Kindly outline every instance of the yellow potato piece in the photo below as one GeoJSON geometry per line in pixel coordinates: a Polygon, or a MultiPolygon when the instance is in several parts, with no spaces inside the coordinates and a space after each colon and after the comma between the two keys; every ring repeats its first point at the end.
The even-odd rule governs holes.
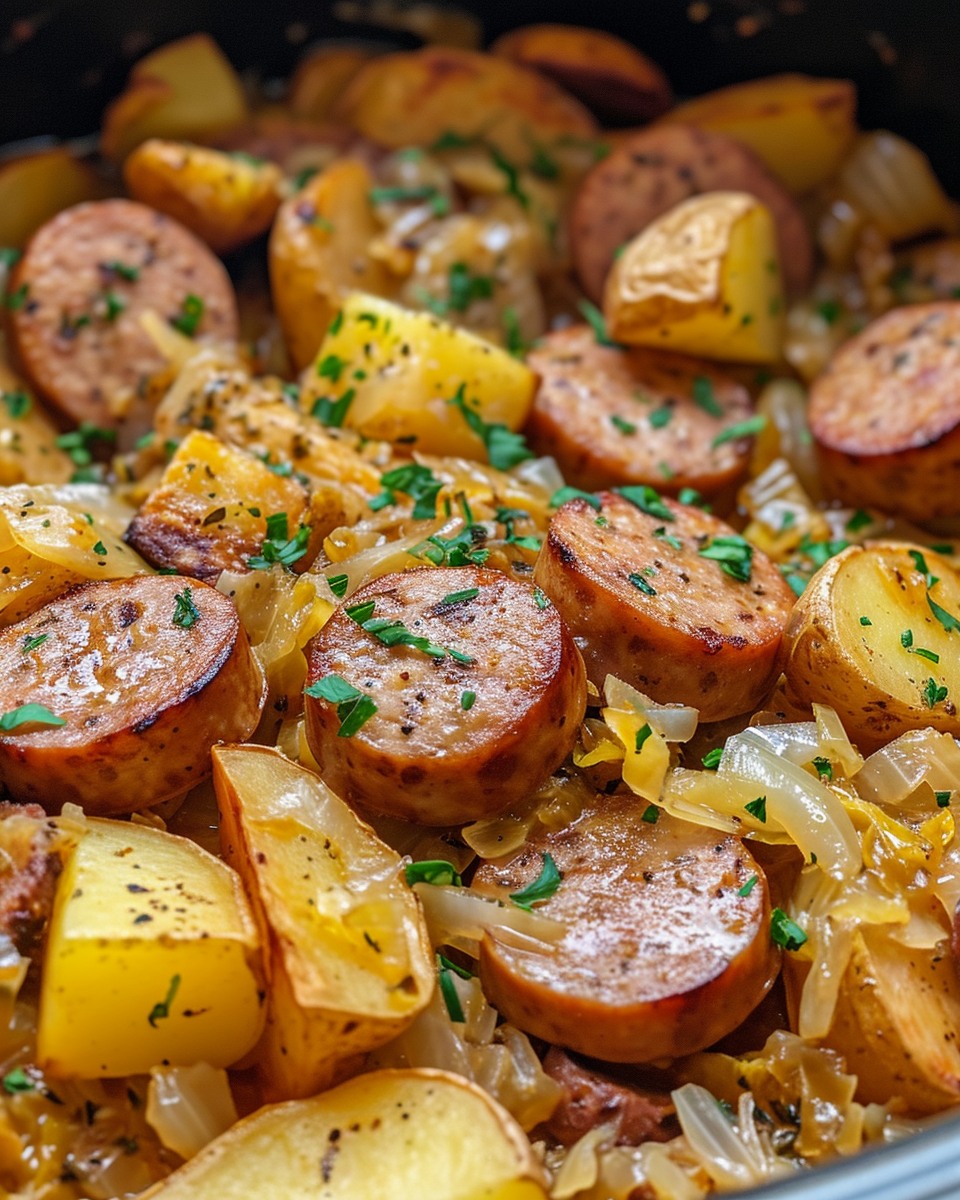
{"type": "Polygon", "coordinates": [[[223,1068],[237,1061],[256,1044],[263,1022],[258,933],[236,873],[192,842],[140,824],[107,820],[90,820],[60,879],[44,957],[37,1045],[38,1062],[53,1076],[89,1078],[143,1073],[158,1064],[189,1065],[202,1061],[223,1068]]]}
{"type": "Polygon", "coordinates": [[[681,123],[724,133],[739,140],[755,151],[777,177],[794,193],[804,194],[824,182],[837,172],[857,133],[855,84],[847,80],[819,78],[798,74],[783,74],[733,85],[681,103],[661,119],[661,123],[681,123]]]}
{"type": "Polygon", "coordinates": [[[109,194],[107,186],[90,168],[64,149],[55,149],[11,160],[0,166],[0,245],[22,247],[35,230],[60,211],[82,202],[102,198],[109,194]]]}
{"type": "Polygon", "coordinates": [[[361,1076],[315,1098],[267,1107],[241,1121],[173,1175],[143,1194],[140,1200],[247,1200],[254,1196],[280,1200],[412,1200],[415,1196],[439,1200],[545,1200],[547,1189],[544,1173],[519,1125],[484,1092],[457,1075],[425,1070],[382,1070],[361,1076]]]}
{"type": "Polygon", "coordinates": [[[219,253],[231,251],[265,232],[269,227],[281,201],[282,172],[275,164],[257,161],[242,155],[160,139],[149,139],[132,152],[124,164],[124,179],[133,197],[179,220],[219,253]]]}
{"type": "Polygon", "coordinates": [[[604,311],[611,337],[626,344],[652,346],[725,361],[772,362],[780,357],[784,304],[774,222],[767,208],[747,193],[713,192],[687,199],[656,220],[626,246],[608,277],[604,297],[604,311]]]}
{"type": "Polygon", "coordinates": [[[315,775],[271,748],[252,745],[214,748],[214,782],[221,814],[221,840],[225,856],[242,875],[269,944],[271,984],[265,1034],[256,1056],[267,1096],[282,1098],[308,1096],[331,1083],[355,1057],[398,1036],[430,1000],[434,984],[433,956],[416,898],[403,880],[401,859],[315,775]]]}
{"type": "Polygon", "coordinates": [[[358,288],[380,294],[389,294],[394,287],[387,269],[368,254],[369,244],[382,231],[368,198],[374,182],[365,164],[343,158],[309,181],[305,187],[281,206],[270,237],[269,262],[272,295],[290,357],[296,369],[303,369],[314,355],[344,295],[358,288]]]}
{"type": "Polygon", "coordinates": [[[346,86],[372,56],[372,50],[358,46],[326,46],[317,50],[299,64],[291,79],[287,99],[288,108],[295,116],[320,121],[327,117],[346,86]]]}
{"type": "Polygon", "coordinates": [[[472,334],[425,313],[417,313],[369,295],[353,293],[346,300],[303,379],[300,402],[307,412],[322,412],[324,400],[341,401],[346,410],[341,422],[368,437],[402,442],[420,452],[485,460],[488,455],[481,437],[471,429],[458,405],[450,402],[460,392],[465,403],[487,423],[518,430],[527,418],[537,384],[534,373],[510,354],[472,334]]]}
{"type": "Polygon", "coordinates": [[[195,34],[163,46],[138,61],[132,69],[126,89],[111,104],[105,113],[101,144],[103,155],[121,162],[131,150],[150,137],[192,140],[202,140],[245,120],[250,113],[240,78],[215,42],[205,34],[195,34]]]}
{"type": "Polygon", "coordinates": [[[27,391],[23,383],[4,362],[0,361],[0,485],[7,486],[14,484],[66,483],[76,468],[71,459],[56,443],[60,431],[33,396],[27,391]]]}
{"type": "Polygon", "coordinates": [[[785,671],[792,690],[800,700],[834,706],[851,740],[864,752],[872,751],[909,729],[930,727],[960,736],[960,627],[953,628],[954,621],[960,622],[960,576],[945,557],[917,545],[887,543],[849,547],[820,568],[797,603],[784,637],[788,655],[785,671]]]}

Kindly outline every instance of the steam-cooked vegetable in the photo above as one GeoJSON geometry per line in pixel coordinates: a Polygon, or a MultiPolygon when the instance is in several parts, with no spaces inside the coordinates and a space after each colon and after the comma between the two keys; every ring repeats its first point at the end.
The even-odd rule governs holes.
{"type": "Polygon", "coordinates": [[[259,936],[237,875],[191,842],[143,825],[103,820],[88,821],[60,879],[44,960],[38,1033],[38,1061],[51,1075],[87,1078],[142,1073],[159,1064],[229,1066],[255,1045],[264,1020],[259,936]]]}

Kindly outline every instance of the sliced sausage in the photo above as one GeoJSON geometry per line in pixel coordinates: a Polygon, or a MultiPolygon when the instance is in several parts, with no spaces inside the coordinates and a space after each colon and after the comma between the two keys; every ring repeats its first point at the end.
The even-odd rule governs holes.
{"type": "Polygon", "coordinates": [[[306,737],[328,785],[347,801],[381,813],[431,825],[456,824],[498,813],[531,794],[572,749],[585,710],[586,690],[582,660],[558,612],[537,589],[480,567],[421,569],[385,575],[355,592],[308,645],[308,686],[334,675],[373,700],[377,710],[352,736],[340,736],[345,710],[335,702],[307,692],[306,737]],[[395,627],[379,636],[357,622],[383,619],[395,627]],[[407,635],[428,639],[432,649],[404,643],[407,635]]]}
{"type": "Polygon", "coordinates": [[[527,424],[527,436],[538,454],[554,456],[566,481],[587,491],[627,483],[649,484],[674,495],[689,486],[712,498],[722,493],[732,502],[734,489],[747,472],[751,442],[745,438],[713,444],[727,428],[749,417],[754,410],[749,392],[736,380],[695,359],[656,350],[612,348],[598,344],[590,327],[577,326],[547,335],[526,360],[541,380],[527,424]]]}
{"type": "Polygon", "coordinates": [[[148,378],[166,366],[166,360],[140,325],[140,318],[148,309],[173,322],[196,315],[196,333],[232,342],[238,338],[238,313],[233,289],[223,265],[201,241],[171,218],[133,201],[113,199],[80,204],[63,212],[41,227],[29,242],[10,283],[8,293],[23,299],[8,315],[13,348],[31,385],[67,418],[114,429],[124,423],[142,432],[146,417],[139,396],[148,378]]]}
{"type": "Polygon", "coordinates": [[[696,1052],[735,1028],[771,986],[780,961],[769,934],[770,906],[764,875],[741,841],[661,814],[654,824],[644,820],[645,804],[630,794],[598,798],[576,823],[560,831],[541,830],[510,860],[480,865],[472,886],[504,900],[531,884],[541,873],[545,853],[550,853],[562,877],[554,894],[536,907],[538,912],[564,923],[567,931],[550,949],[518,949],[487,935],[481,944],[480,975],[485,994],[506,1019],[531,1035],[608,1062],[644,1062],[696,1052]]]}
{"type": "Polygon", "coordinates": [[[944,301],[895,309],[877,319],[841,347],[812,386],[808,416],[828,491],[841,500],[861,507],[874,507],[925,523],[934,518],[960,515],[960,302],[944,301]]]}
{"type": "Polygon", "coordinates": [[[585,1134],[599,1125],[613,1123],[617,1128],[616,1143],[622,1145],[639,1145],[647,1141],[668,1141],[680,1132],[670,1092],[645,1089],[613,1078],[582,1063],[560,1048],[553,1046],[542,1060],[545,1073],[561,1085],[563,1092],[558,1105],[543,1129],[554,1140],[569,1147],[585,1134]]]}
{"type": "Polygon", "coordinates": [[[210,749],[216,741],[242,741],[255,730],[265,698],[265,684],[231,600],[207,585],[170,576],[141,576],[86,584],[0,632],[0,713],[9,714],[27,705],[41,705],[63,724],[28,721],[0,734],[0,783],[14,799],[36,801],[53,812],[69,801],[81,804],[89,814],[108,815],[141,810],[187,790],[211,772],[210,749]]]}
{"type": "Polygon", "coordinates": [[[571,247],[576,271],[587,294],[598,303],[602,300],[604,283],[617,249],[644,229],[653,220],[687,198],[705,192],[723,190],[744,191],[755,196],[770,209],[778,229],[780,257],[786,288],[792,293],[802,292],[810,280],[813,261],[812,241],[801,212],[791,196],[750,149],[728,136],[678,124],[647,129],[621,141],[585,178],[575,197],[570,220],[571,247]]]}
{"type": "Polygon", "coordinates": [[[33,804],[0,803],[0,934],[9,937],[21,955],[30,956],[40,948],[45,927],[53,907],[57,881],[62,869],[61,850],[65,844],[42,808],[33,804]]]}
{"type": "Polygon", "coordinates": [[[755,708],[777,677],[782,637],[795,597],[772,562],[717,517],[641,490],[623,489],[647,507],[646,511],[619,494],[601,493],[594,508],[588,500],[579,497],[564,503],[551,520],[548,535],[535,567],[535,581],[554,601],[582,648],[589,680],[602,689],[607,673],[616,675],[659,702],[680,702],[699,708],[702,721],[717,721],[755,708]],[[729,555],[728,570],[712,555],[729,555]]]}

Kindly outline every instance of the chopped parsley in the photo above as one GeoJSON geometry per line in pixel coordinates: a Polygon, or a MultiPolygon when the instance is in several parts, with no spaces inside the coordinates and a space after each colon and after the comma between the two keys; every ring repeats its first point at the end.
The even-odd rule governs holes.
{"type": "Polygon", "coordinates": [[[653,429],[660,429],[665,427],[671,420],[674,414],[673,409],[670,405],[664,405],[649,413],[647,420],[653,429]]]}
{"type": "Polygon", "coordinates": [[[808,940],[805,932],[780,908],[775,908],[771,915],[771,924],[770,929],[772,941],[777,945],[789,951],[794,951],[798,949],[808,940]]]}
{"type": "Polygon", "coordinates": [[[26,1073],[23,1067],[16,1067],[2,1077],[2,1086],[5,1092],[11,1095],[30,1092],[36,1090],[36,1085],[26,1073]]]}
{"type": "Polygon", "coordinates": [[[94,554],[102,558],[108,553],[107,548],[102,540],[98,540],[94,545],[92,549],[94,554]]]}
{"type": "Polygon", "coordinates": [[[451,967],[444,964],[449,961],[437,954],[438,968],[438,979],[440,991],[450,1020],[455,1023],[462,1023],[466,1020],[453,977],[451,967]]]}
{"type": "Polygon", "coordinates": [[[523,208],[528,208],[530,203],[529,196],[525,193],[520,185],[518,169],[494,146],[487,146],[492,162],[504,176],[506,181],[506,194],[514,197],[523,208]]]}
{"type": "Polygon", "coordinates": [[[474,705],[476,698],[476,693],[471,690],[466,690],[461,694],[460,701],[461,709],[464,711],[469,711],[474,705]]]}
{"type": "Polygon", "coordinates": [[[479,594],[479,588],[474,587],[447,594],[440,602],[443,606],[455,605],[476,598],[479,594]]]}
{"type": "Polygon", "coordinates": [[[444,485],[429,468],[416,463],[409,463],[387,472],[381,476],[381,484],[384,490],[380,494],[369,501],[370,508],[376,511],[386,506],[397,502],[396,492],[401,492],[415,501],[412,516],[414,520],[433,519],[436,515],[437,496],[444,485]]]}
{"type": "Polygon", "coordinates": [[[369,201],[375,205],[420,202],[428,201],[435,216],[444,216],[450,212],[450,200],[434,185],[425,184],[412,186],[380,186],[372,188],[368,194],[369,201]]]}
{"type": "Polygon", "coordinates": [[[54,443],[59,449],[64,450],[75,465],[82,467],[90,465],[93,460],[93,448],[99,443],[116,443],[117,434],[115,430],[96,426],[90,422],[84,420],[77,429],[57,436],[54,443]]]}
{"type": "Polygon", "coordinates": [[[627,485],[613,490],[646,514],[664,521],[675,521],[674,516],[655,489],[647,485],[627,485]]]}
{"type": "Polygon", "coordinates": [[[323,378],[328,378],[334,383],[338,382],[343,372],[349,364],[346,360],[335,354],[327,354],[319,362],[316,369],[317,375],[323,378]]]}
{"type": "Polygon", "coordinates": [[[139,280],[140,274],[140,267],[125,263],[119,260],[111,260],[99,264],[100,268],[106,273],[110,274],[129,282],[135,282],[139,280]]]}
{"type": "Polygon", "coordinates": [[[390,648],[400,645],[408,646],[433,658],[443,658],[448,656],[465,665],[471,665],[474,661],[471,657],[460,651],[440,646],[426,638],[413,633],[400,621],[387,618],[374,616],[375,601],[367,601],[346,607],[346,614],[366,632],[377,638],[381,643],[390,648]]]}
{"type": "Polygon", "coordinates": [[[466,384],[461,384],[456,393],[448,402],[460,411],[469,427],[480,439],[486,448],[490,464],[497,469],[506,471],[522,462],[534,457],[521,434],[513,432],[501,423],[488,423],[465,399],[466,384]]]}
{"type": "Polygon", "coordinates": [[[39,648],[47,639],[49,635],[45,633],[30,637],[29,634],[25,637],[21,645],[21,652],[26,655],[39,648]]]}
{"type": "Polygon", "coordinates": [[[333,594],[339,599],[343,599],[347,589],[349,581],[347,574],[338,574],[331,576],[327,576],[327,581],[333,594]]]}
{"type": "Polygon", "coordinates": [[[0,391],[0,398],[7,410],[9,416],[13,419],[23,418],[32,406],[32,400],[28,393],[22,390],[0,391]]]}
{"type": "Polygon", "coordinates": [[[952,794],[952,792],[948,790],[949,791],[935,791],[935,799],[938,807],[943,808],[949,806],[952,794]]]}
{"type": "Polygon", "coordinates": [[[602,346],[618,348],[619,344],[610,337],[604,315],[598,307],[588,300],[584,299],[578,303],[578,310],[593,331],[596,342],[602,346]]]}
{"type": "Polygon", "coordinates": [[[756,885],[759,879],[758,875],[754,874],[737,890],[737,896],[744,898],[748,897],[756,885]]]}
{"type": "MultiPolygon", "coordinates": [[[[611,414],[609,418],[611,424],[623,435],[631,435],[637,433],[637,425],[629,421],[617,414],[611,414]]],[[[653,425],[653,418],[652,414],[650,420],[653,425]]]]}
{"type": "Polygon", "coordinates": [[[195,625],[200,620],[200,613],[192,598],[192,591],[190,587],[185,587],[182,593],[175,593],[175,605],[172,623],[182,628],[187,629],[195,625]]]}
{"type": "Polygon", "coordinates": [[[472,274],[467,264],[463,262],[456,262],[450,266],[448,273],[449,310],[456,312],[465,312],[475,300],[490,298],[493,294],[494,281],[492,277],[472,274]]]}
{"type": "Polygon", "coordinates": [[[933,575],[930,571],[927,563],[923,554],[919,551],[912,549],[908,551],[909,555],[913,560],[917,570],[923,575],[927,588],[932,588],[940,579],[933,575]]]}
{"type": "Polygon", "coordinates": [[[354,388],[349,388],[342,396],[336,399],[329,397],[318,397],[314,402],[311,408],[311,415],[327,427],[341,427],[354,398],[356,393],[354,388]]]}
{"type": "Polygon", "coordinates": [[[188,293],[183,299],[179,312],[168,320],[171,326],[188,337],[193,337],[197,331],[205,311],[205,304],[202,298],[192,293],[188,293]]]}
{"type": "Polygon", "coordinates": [[[767,418],[760,413],[754,416],[733,424],[722,431],[711,440],[711,448],[717,448],[724,444],[744,438],[756,435],[764,429],[767,423],[767,418]]]}
{"type": "Polygon", "coordinates": [[[812,760],[812,764],[817,772],[819,778],[829,781],[833,781],[833,768],[832,764],[828,758],[819,755],[812,760]]]}
{"type": "Polygon", "coordinates": [[[861,509],[857,509],[851,516],[845,524],[846,531],[852,533],[856,533],[874,524],[874,519],[869,513],[861,509]]]}
{"type": "MultiPolygon", "coordinates": [[[[938,686],[934,678],[929,677],[925,682],[921,690],[921,696],[926,707],[931,708],[946,699],[948,695],[948,688],[945,686],[938,686]]],[[[0,719],[0,727],[2,727],[2,719],[0,719]]]]}
{"type": "Polygon", "coordinates": [[[643,746],[647,740],[652,734],[652,729],[649,723],[645,723],[642,727],[637,730],[635,736],[635,753],[641,753],[643,746]]]}
{"type": "Polygon", "coordinates": [[[177,974],[172,976],[167,994],[164,1000],[155,1004],[147,1018],[151,1027],[155,1028],[158,1020],[170,1018],[170,1009],[181,982],[181,976],[177,974]]]}
{"type": "Polygon", "coordinates": [[[312,530],[310,526],[300,525],[293,537],[289,535],[287,513],[275,513],[267,518],[267,535],[262,544],[260,554],[248,558],[247,565],[252,570],[267,570],[277,563],[287,570],[306,555],[312,530]]]}
{"type": "Polygon", "coordinates": [[[829,298],[821,302],[816,306],[816,310],[829,327],[837,323],[842,311],[842,305],[837,299],[829,298]]]}
{"type": "Polygon", "coordinates": [[[448,539],[435,534],[414,547],[407,553],[416,558],[425,559],[436,566],[450,566],[483,565],[489,556],[489,551],[482,544],[486,537],[486,531],[482,525],[467,525],[463,530],[448,539]]]}
{"type": "Polygon", "coordinates": [[[28,297],[29,291],[29,284],[24,282],[12,292],[7,292],[4,294],[3,301],[6,308],[12,311],[17,311],[22,309],[28,297]]]}
{"type": "Polygon", "coordinates": [[[872,626],[872,621],[869,617],[865,616],[860,616],[859,621],[860,625],[865,627],[872,626]]]}
{"type": "Polygon", "coordinates": [[[643,811],[641,818],[643,821],[651,824],[655,824],[659,818],[660,810],[656,805],[651,804],[643,811]]]}
{"type": "Polygon", "coordinates": [[[699,556],[715,561],[725,573],[740,582],[749,582],[751,576],[753,548],[745,539],[738,535],[716,536],[705,546],[698,551],[699,556]]]}
{"type": "Polygon", "coordinates": [[[504,308],[501,314],[501,320],[506,340],[506,347],[509,353],[515,357],[522,358],[527,351],[528,346],[522,335],[518,315],[515,307],[509,306],[504,308]]]}
{"type": "Polygon", "coordinates": [[[927,598],[927,603],[933,615],[941,625],[948,633],[960,629],[960,620],[951,614],[932,599],[928,591],[927,598]]]}
{"type": "Polygon", "coordinates": [[[641,574],[635,572],[629,574],[628,578],[630,583],[645,595],[650,596],[656,596],[657,592],[647,581],[641,574]]]}
{"type": "Polygon", "coordinates": [[[453,864],[445,860],[426,860],[410,863],[405,866],[405,880],[410,887],[417,883],[424,883],[441,886],[445,885],[462,886],[462,879],[453,864]]]}
{"type": "Polygon", "coordinates": [[[527,911],[531,911],[534,904],[548,899],[554,895],[562,881],[562,875],[558,869],[552,856],[548,853],[544,853],[542,857],[542,869],[537,879],[517,893],[511,893],[510,898],[515,905],[527,911]]]}
{"type": "Polygon", "coordinates": [[[676,550],[681,550],[683,544],[680,538],[668,533],[663,525],[654,529],[653,536],[669,545],[676,550]]]}
{"type": "Polygon", "coordinates": [[[759,822],[765,825],[767,818],[766,807],[767,799],[766,795],[762,795],[745,805],[745,810],[759,822]]]}
{"type": "Polygon", "coordinates": [[[717,402],[712,381],[707,376],[698,376],[693,379],[692,392],[692,397],[695,404],[711,416],[719,418],[724,415],[724,408],[717,402]]]}
{"type": "Polygon", "coordinates": [[[548,504],[549,508],[557,508],[570,500],[578,498],[584,500],[596,511],[601,511],[601,500],[594,494],[569,485],[560,488],[551,495],[548,504]]]}
{"type": "Polygon", "coordinates": [[[723,753],[723,747],[716,747],[709,751],[702,759],[702,767],[707,770],[715,770],[719,767],[723,753]]]}
{"type": "Polygon", "coordinates": [[[311,697],[327,700],[337,706],[337,715],[340,722],[338,737],[351,737],[378,711],[377,706],[370,697],[348,683],[339,675],[331,674],[304,688],[305,694],[311,697]]]}

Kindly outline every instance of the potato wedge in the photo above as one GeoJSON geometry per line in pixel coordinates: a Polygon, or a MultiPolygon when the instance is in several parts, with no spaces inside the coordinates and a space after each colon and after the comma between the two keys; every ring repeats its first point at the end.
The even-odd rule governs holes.
{"type": "Polygon", "coordinates": [[[291,79],[287,96],[287,105],[294,116],[319,121],[326,119],[346,86],[373,55],[372,48],[360,46],[325,46],[315,51],[299,63],[291,79]]]}
{"type": "Polygon", "coordinates": [[[155,566],[177,569],[177,573],[211,581],[223,570],[246,570],[248,557],[258,554],[267,533],[267,517],[285,512],[290,536],[304,523],[308,497],[302,484],[292,477],[279,476],[251,454],[227,445],[206,431],[194,430],[179,445],[160,480],[131,522],[124,539],[155,566]]]}
{"type": "Polygon", "coordinates": [[[532,404],[537,378],[529,368],[502,349],[427,313],[416,313],[370,295],[355,293],[349,295],[316,355],[314,366],[304,374],[301,392],[301,406],[330,423],[340,423],[369,437],[402,442],[426,454],[462,456],[483,461],[489,456],[483,440],[468,424],[457,396],[485,422],[516,430],[523,425],[532,404]],[[346,411],[331,416],[328,406],[338,404],[346,411]]]}
{"type": "Polygon", "coordinates": [[[42,977],[38,1034],[38,1062],[50,1075],[86,1078],[142,1073],[159,1064],[188,1065],[201,1061],[226,1068],[252,1049],[264,1024],[259,936],[238,876],[230,868],[188,840],[143,825],[95,819],[88,822],[60,880],[50,925],[42,977]]]}
{"type": "Polygon", "coordinates": [[[162,46],[138,61],[131,71],[126,88],[105,111],[101,148],[105,156],[119,162],[140,143],[151,137],[191,140],[204,140],[248,117],[248,106],[240,79],[216,43],[207,34],[195,34],[162,46]]]}
{"type": "Polygon", "coordinates": [[[401,860],[316,776],[270,748],[250,745],[219,747],[214,750],[214,783],[221,815],[221,841],[225,857],[238,868],[251,896],[269,953],[270,993],[265,1034],[256,1054],[266,1095],[274,1098],[308,1096],[331,1084],[357,1056],[396,1037],[430,1001],[434,980],[432,952],[416,899],[402,878],[401,860]]]}
{"type": "Polygon", "coordinates": [[[608,276],[604,296],[604,311],[612,338],[628,344],[654,346],[714,359],[750,362],[773,362],[780,357],[784,305],[775,226],[769,210],[753,196],[739,192],[711,192],[682,202],[651,224],[627,245],[608,276]]]}
{"type": "Polygon", "coordinates": [[[0,362],[0,485],[53,483],[62,484],[68,482],[76,468],[67,453],[56,444],[60,431],[39,404],[25,388],[24,384],[5,363],[0,362]]]}
{"type": "Polygon", "coordinates": [[[531,162],[538,146],[548,148],[563,137],[595,138],[599,132],[596,122],[585,108],[551,81],[506,59],[448,47],[435,46],[408,53],[392,54],[375,58],[358,72],[335,105],[332,115],[381,145],[391,148],[432,144],[447,132],[466,138],[481,137],[519,167],[531,162]]]}
{"type": "Polygon", "coordinates": [[[360,162],[343,159],[309,181],[305,187],[281,206],[270,237],[269,254],[271,290],[291,360],[297,370],[309,365],[343,296],[357,288],[380,294],[390,294],[392,285],[386,268],[368,255],[368,244],[381,231],[368,198],[374,182],[367,168],[360,162]]]}
{"type": "Polygon", "coordinates": [[[253,1195],[285,1200],[375,1200],[429,1196],[431,1200],[545,1200],[548,1190],[543,1170],[518,1124],[482,1090],[458,1076],[440,1070],[380,1070],[358,1077],[316,1098],[264,1108],[238,1123],[173,1175],[142,1194],[141,1200],[246,1200],[253,1195]]]}
{"type": "Polygon", "coordinates": [[[229,252],[263,234],[270,226],[281,201],[282,171],[274,164],[209,148],[151,138],[136,148],[125,161],[123,171],[124,179],[132,197],[179,220],[219,253],[229,252]]]}
{"type": "Polygon", "coordinates": [[[828,561],[813,577],[795,607],[784,636],[788,655],[785,671],[789,685],[800,700],[835,707],[851,740],[864,752],[871,752],[907,730],[929,727],[960,736],[960,654],[960,576],[947,559],[925,547],[880,542],[850,547],[828,561]]]}
{"type": "Polygon", "coordinates": [[[848,1070],[858,1077],[857,1100],[887,1104],[891,1097],[900,1097],[918,1114],[936,1113],[960,1103],[960,1054],[955,1035],[960,1023],[960,988],[954,962],[944,948],[922,949],[905,946],[891,939],[883,929],[865,928],[854,936],[853,950],[841,985],[832,1025],[823,1042],[844,1055],[848,1070]]]}
{"type": "Polygon", "coordinates": [[[25,157],[8,160],[0,166],[0,245],[22,247],[37,229],[57,213],[78,203],[101,198],[109,194],[107,186],[86,164],[79,161],[67,149],[53,149],[25,157]]]}
{"type": "Polygon", "coordinates": [[[790,191],[799,194],[808,192],[834,175],[851,147],[857,134],[855,85],[849,80],[812,77],[800,74],[784,74],[739,83],[681,103],[661,119],[661,123],[681,123],[727,134],[750,146],[790,191]]]}
{"type": "Polygon", "coordinates": [[[673,98],[671,86],[665,74],[655,63],[626,41],[603,30],[560,24],[537,24],[514,29],[498,38],[489,51],[548,76],[585,104],[603,120],[614,124],[641,123],[658,116],[670,108],[673,98]]]}

